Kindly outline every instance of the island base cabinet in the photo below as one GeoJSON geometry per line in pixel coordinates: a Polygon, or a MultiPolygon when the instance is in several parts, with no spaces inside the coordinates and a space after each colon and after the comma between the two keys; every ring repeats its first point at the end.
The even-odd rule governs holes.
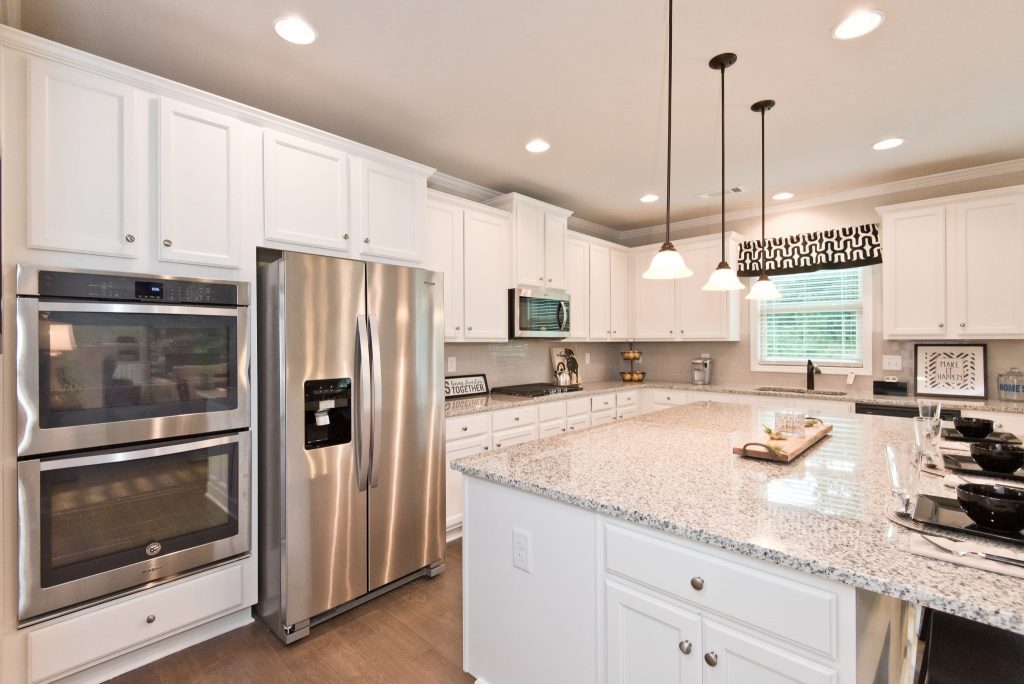
{"type": "Polygon", "coordinates": [[[690,681],[702,681],[706,684],[812,684],[836,684],[839,680],[837,672],[833,669],[783,650],[753,637],[741,631],[732,629],[708,620],[703,620],[703,651],[700,657],[703,664],[703,679],[690,681]]]}

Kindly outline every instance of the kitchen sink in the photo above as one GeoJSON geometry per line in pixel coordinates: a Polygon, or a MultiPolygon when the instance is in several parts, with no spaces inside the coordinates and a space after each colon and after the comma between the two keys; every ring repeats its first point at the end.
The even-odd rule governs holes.
{"type": "Polygon", "coordinates": [[[799,394],[825,396],[846,396],[847,392],[843,391],[829,390],[808,390],[801,388],[770,386],[756,387],[756,391],[773,392],[779,392],[799,394]]]}

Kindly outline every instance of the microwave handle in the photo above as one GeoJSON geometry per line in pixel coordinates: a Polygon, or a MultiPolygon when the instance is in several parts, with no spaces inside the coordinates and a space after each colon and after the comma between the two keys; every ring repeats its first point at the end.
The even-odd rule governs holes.
{"type": "Polygon", "coordinates": [[[568,323],[568,303],[565,301],[559,301],[559,307],[557,317],[558,326],[560,331],[566,331],[568,323]]]}
{"type": "Polygon", "coordinates": [[[44,459],[40,461],[39,471],[52,471],[78,467],[117,463],[165,456],[230,444],[236,444],[240,441],[238,435],[229,435],[220,437],[146,449],[105,453],[88,456],[66,458],[44,459]]]}

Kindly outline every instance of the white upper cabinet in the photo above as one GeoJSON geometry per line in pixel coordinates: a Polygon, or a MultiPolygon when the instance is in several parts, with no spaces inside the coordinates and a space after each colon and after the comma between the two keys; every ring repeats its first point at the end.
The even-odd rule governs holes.
{"type": "Polygon", "coordinates": [[[628,283],[628,254],[625,250],[610,249],[609,282],[610,289],[609,300],[609,322],[611,329],[610,335],[612,340],[626,340],[629,336],[627,302],[629,288],[628,283]]]}
{"type": "Polygon", "coordinates": [[[451,203],[439,201],[431,197],[428,198],[425,242],[423,260],[425,269],[443,272],[445,332],[446,341],[456,341],[462,339],[464,278],[463,261],[463,225],[464,209],[451,203]]]}
{"type": "Polygon", "coordinates": [[[566,242],[565,254],[566,288],[570,298],[570,331],[569,340],[587,340],[589,333],[589,263],[590,245],[585,241],[569,238],[566,242]]]}
{"type": "Polygon", "coordinates": [[[1024,185],[879,208],[883,218],[882,234],[883,256],[883,335],[890,339],[1010,339],[1024,337],[1024,274],[1018,266],[1024,259],[1024,185]]]}
{"type": "Polygon", "coordinates": [[[134,258],[146,237],[140,218],[139,138],[136,90],[130,86],[68,66],[33,57],[29,61],[29,203],[27,247],[134,258]]]}
{"type": "Polygon", "coordinates": [[[427,192],[425,175],[368,159],[361,159],[356,164],[358,171],[355,195],[358,232],[361,242],[359,247],[362,254],[412,262],[422,262],[422,239],[426,218],[426,202],[427,192]]]}
{"type": "Polygon", "coordinates": [[[567,234],[567,221],[572,212],[516,193],[511,193],[492,199],[487,204],[509,211],[512,215],[511,282],[513,286],[559,289],[563,291],[566,287],[565,253],[567,234]]]}
{"type": "Polygon", "coordinates": [[[311,142],[295,136],[271,130],[263,130],[264,237],[269,240],[348,252],[350,248],[350,188],[349,155],[342,150],[311,142]]]}
{"type": "Polygon", "coordinates": [[[243,155],[242,147],[246,124],[234,118],[167,98],[161,98],[159,108],[158,163],[158,189],[159,260],[165,261],[239,268],[239,246],[244,231],[250,229],[244,220],[243,155]]]}
{"type": "Polygon", "coordinates": [[[590,244],[589,257],[590,280],[589,285],[589,339],[594,340],[610,340],[612,336],[610,314],[611,310],[610,289],[610,273],[611,265],[609,248],[603,246],[590,244]]]}
{"type": "Polygon", "coordinates": [[[650,280],[642,278],[641,274],[646,270],[659,247],[639,249],[633,253],[635,280],[635,337],[641,340],[674,340],[676,335],[675,326],[675,280],[650,280]]]}

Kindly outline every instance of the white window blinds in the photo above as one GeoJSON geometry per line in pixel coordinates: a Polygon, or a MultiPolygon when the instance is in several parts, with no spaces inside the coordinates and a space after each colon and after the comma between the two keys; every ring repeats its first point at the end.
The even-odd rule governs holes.
{"type": "Polygon", "coordinates": [[[779,300],[759,302],[757,320],[758,362],[763,365],[785,365],[804,364],[809,358],[819,365],[857,368],[864,365],[864,268],[851,268],[838,270],[824,270],[808,273],[774,276],[773,281],[783,296],[779,300]]]}

